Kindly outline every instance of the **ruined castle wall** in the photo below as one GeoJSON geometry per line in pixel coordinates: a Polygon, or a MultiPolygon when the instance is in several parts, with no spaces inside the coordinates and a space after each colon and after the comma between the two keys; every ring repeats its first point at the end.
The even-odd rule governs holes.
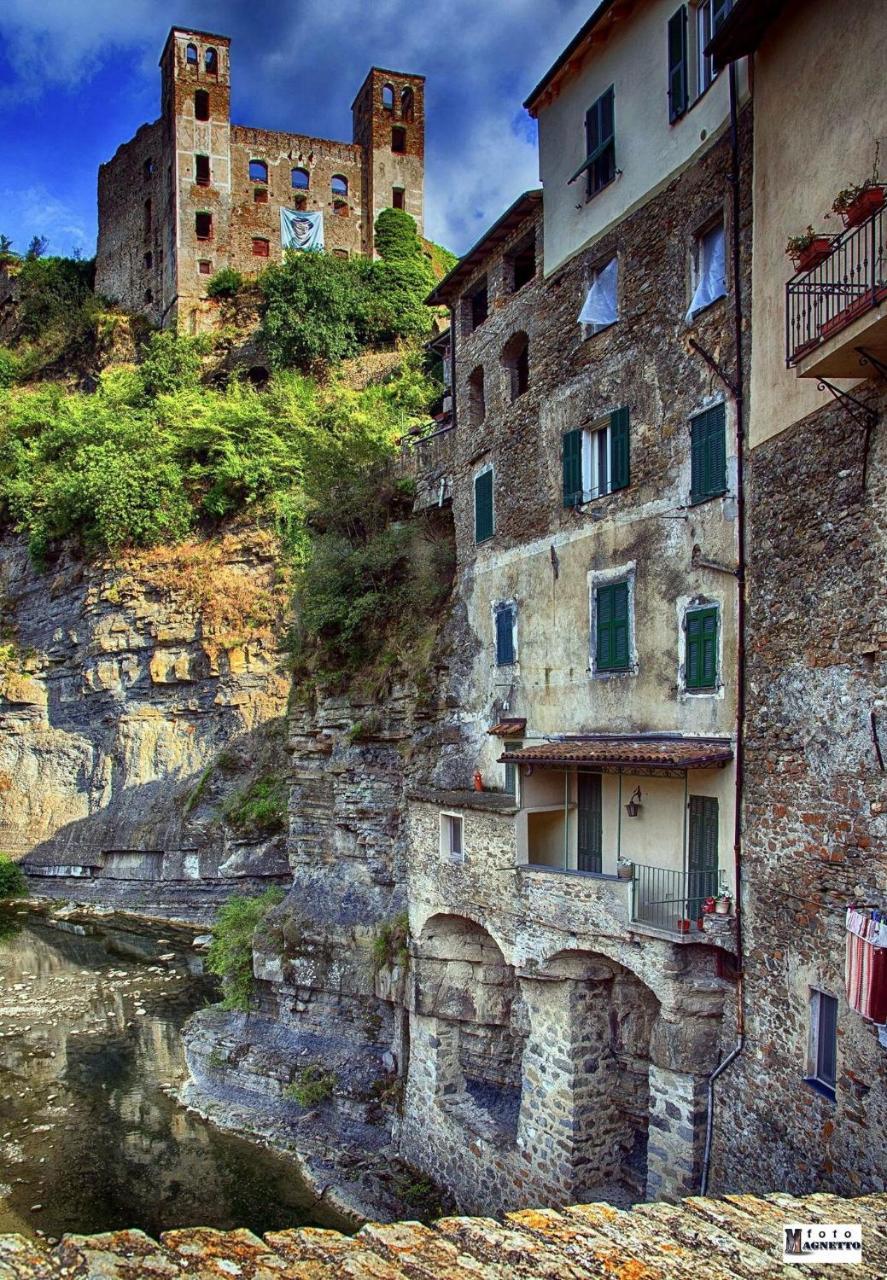
{"type": "Polygon", "coordinates": [[[164,308],[165,283],[175,268],[175,238],[171,196],[172,186],[163,120],[141,127],[133,139],[119,148],[112,160],[100,167],[98,182],[98,221],[99,229],[96,264],[96,292],[128,310],[145,313],[156,323],[160,322],[164,308]]]}

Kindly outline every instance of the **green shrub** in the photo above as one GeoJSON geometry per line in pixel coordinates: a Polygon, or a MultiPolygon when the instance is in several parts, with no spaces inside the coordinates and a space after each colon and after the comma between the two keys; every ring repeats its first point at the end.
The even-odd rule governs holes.
{"type": "Polygon", "coordinates": [[[310,1064],[299,1071],[295,1079],[284,1091],[284,1096],[306,1108],[317,1106],[331,1097],[337,1084],[336,1074],[326,1070],[319,1064],[310,1064]]]}
{"type": "Polygon", "coordinates": [[[405,966],[409,960],[409,920],[406,913],[401,913],[392,920],[385,923],[373,939],[373,959],[375,971],[396,966],[405,966]]]}
{"type": "Polygon", "coordinates": [[[207,296],[211,298],[233,298],[238,294],[243,285],[243,277],[241,273],[230,267],[224,267],[215,273],[207,285],[207,296]]]}
{"type": "Polygon", "coordinates": [[[5,348],[0,348],[0,389],[11,387],[16,380],[18,373],[18,363],[13,353],[5,348]]]}
{"type": "Polygon", "coordinates": [[[276,833],[285,829],[287,818],[288,789],[285,777],[267,772],[253,781],[246,787],[235,792],[226,799],[222,810],[225,820],[244,837],[255,837],[276,833]]]}
{"type": "Polygon", "coordinates": [[[252,943],[255,932],[269,911],[284,898],[283,890],[272,888],[257,896],[232,897],[220,909],[212,929],[213,937],[207,956],[207,969],[222,980],[223,999],[221,1003],[223,1009],[247,1011],[250,1006],[254,988],[252,943]]]}
{"type": "Polygon", "coordinates": [[[8,854],[0,853],[0,901],[8,899],[26,897],[28,893],[26,878],[18,864],[12,860],[8,854]]]}
{"type": "Polygon", "coordinates": [[[174,330],[165,330],[151,335],[143,349],[140,370],[145,396],[151,399],[197,387],[200,378],[202,344],[199,340],[181,335],[174,330]]]}

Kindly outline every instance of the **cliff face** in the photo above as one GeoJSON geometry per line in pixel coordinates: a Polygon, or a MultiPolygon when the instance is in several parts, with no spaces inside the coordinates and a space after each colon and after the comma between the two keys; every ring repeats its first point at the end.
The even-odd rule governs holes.
{"type": "Polygon", "coordinates": [[[285,713],[290,684],[279,647],[287,585],[279,579],[273,537],[255,530],[229,533],[218,540],[130,555],[111,562],[86,562],[65,554],[45,572],[36,572],[20,539],[6,538],[0,544],[0,847],[23,859],[35,891],[187,914],[202,913],[237,885],[287,877],[283,817],[265,829],[250,819],[250,786],[259,778],[284,781],[285,713]]]}

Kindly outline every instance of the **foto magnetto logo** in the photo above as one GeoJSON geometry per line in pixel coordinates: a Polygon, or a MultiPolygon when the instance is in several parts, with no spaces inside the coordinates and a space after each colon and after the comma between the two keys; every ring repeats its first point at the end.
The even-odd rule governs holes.
{"type": "Polygon", "coordinates": [[[860,1224],[820,1224],[786,1225],[783,1229],[783,1262],[796,1264],[811,1263],[818,1265],[829,1263],[859,1263],[862,1259],[862,1233],[860,1224]]]}

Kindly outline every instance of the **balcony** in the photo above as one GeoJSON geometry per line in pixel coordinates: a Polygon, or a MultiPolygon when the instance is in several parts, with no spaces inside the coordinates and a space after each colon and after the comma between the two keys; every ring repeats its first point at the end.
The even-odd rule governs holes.
{"type": "Polygon", "coordinates": [[[887,206],[883,206],[863,222],[845,232],[834,244],[828,256],[814,267],[793,277],[786,285],[786,361],[788,368],[796,368],[800,377],[866,377],[866,363],[887,363],[887,255],[885,251],[885,228],[887,224],[887,206]]]}
{"type": "Polygon", "coordinates": [[[733,936],[733,921],[729,913],[721,915],[711,911],[711,899],[716,899],[726,892],[724,873],[716,869],[701,871],[687,871],[635,864],[633,869],[631,909],[631,924],[641,926],[643,931],[675,935],[688,942],[714,943],[730,948],[733,936]]]}

